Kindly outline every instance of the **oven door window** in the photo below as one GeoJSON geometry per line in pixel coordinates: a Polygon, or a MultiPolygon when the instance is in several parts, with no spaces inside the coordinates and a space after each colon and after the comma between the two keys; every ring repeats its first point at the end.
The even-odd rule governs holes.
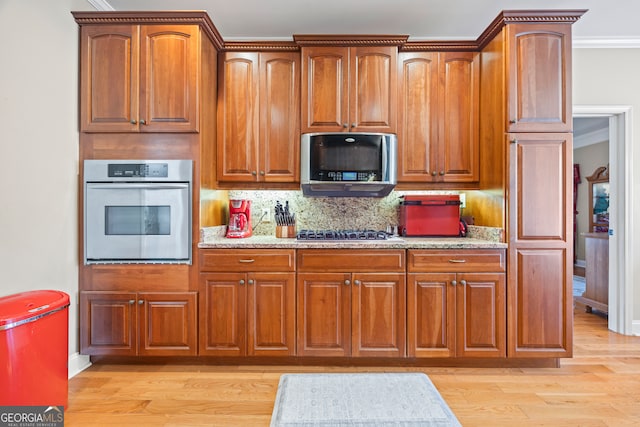
{"type": "Polygon", "coordinates": [[[163,206],[105,206],[105,235],[170,235],[171,227],[171,206],[165,205],[163,206]]]}
{"type": "Polygon", "coordinates": [[[86,263],[112,261],[166,261],[171,262],[190,261],[191,251],[191,216],[189,183],[178,183],[158,184],[150,183],[132,184],[116,184],[86,183],[85,224],[86,263]]]}

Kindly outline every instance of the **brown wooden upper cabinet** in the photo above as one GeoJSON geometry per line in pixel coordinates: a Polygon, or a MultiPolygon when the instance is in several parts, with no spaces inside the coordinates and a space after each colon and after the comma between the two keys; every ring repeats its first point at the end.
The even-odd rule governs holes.
{"type": "Polygon", "coordinates": [[[507,100],[507,132],[570,132],[572,128],[571,101],[571,24],[522,23],[506,25],[508,95],[507,100]]]}
{"type": "Polygon", "coordinates": [[[302,132],[396,132],[397,64],[398,46],[360,46],[356,47],[334,46],[302,46],[302,97],[301,101],[302,119],[302,132]]]}
{"type": "Polygon", "coordinates": [[[474,52],[404,52],[399,54],[399,109],[398,146],[399,151],[398,172],[398,182],[408,182],[431,183],[435,182],[454,183],[478,182],[479,175],[479,54],[474,52]]]}
{"type": "Polygon", "coordinates": [[[300,85],[299,52],[229,52],[223,54],[219,62],[218,85],[218,139],[217,154],[218,160],[217,179],[222,182],[299,182],[299,91],[300,85]]]}
{"type": "Polygon", "coordinates": [[[81,27],[81,93],[84,98],[81,103],[81,132],[195,132],[199,131],[198,90],[199,72],[198,55],[200,33],[197,25],[86,25],[81,27]]]}

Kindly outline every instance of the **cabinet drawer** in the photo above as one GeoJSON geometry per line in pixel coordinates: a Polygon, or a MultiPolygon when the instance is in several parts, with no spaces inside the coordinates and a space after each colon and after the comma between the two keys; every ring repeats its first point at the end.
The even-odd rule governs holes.
{"type": "Polygon", "coordinates": [[[405,250],[376,250],[352,249],[348,250],[320,249],[317,250],[311,249],[309,250],[298,250],[297,263],[299,271],[332,272],[349,272],[353,271],[364,272],[405,272],[405,250]]]}
{"type": "Polygon", "coordinates": [[[200,251],[200,271],[205,272],[266,271],[284,272],[287,271],[295,271],[295,254],[294,250],[276,250],[266,249],[262,250],[250,249],[219,250],[215,249],[205,249],[200,251]]]}
{"type": "Polygon", "coordinates": [[[499,249],[493,249],[489,250],[440,250],[436,251],[428,250],[408,250],[408,272],[502,272],[506,270],[505,261],[505,250],[499,249]]]}

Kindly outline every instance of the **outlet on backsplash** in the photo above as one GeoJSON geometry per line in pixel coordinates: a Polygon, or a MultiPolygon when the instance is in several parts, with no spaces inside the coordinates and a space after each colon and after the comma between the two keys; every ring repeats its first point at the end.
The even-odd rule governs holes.
{"type": "Polygon", "coordinates": [[[271,216],[270,214],[271,210],[267,207],[263,207],[261,210],[262,213],[261,214],[262,222],[266,223],[270,223],[271,221],[271,216]]]}

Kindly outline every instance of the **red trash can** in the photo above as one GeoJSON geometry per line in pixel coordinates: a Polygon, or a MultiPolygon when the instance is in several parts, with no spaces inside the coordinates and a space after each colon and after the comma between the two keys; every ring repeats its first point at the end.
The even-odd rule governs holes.
{"type": "Polygon", "coordinates": [[[68,318],[69,296],[64,292],[52,290],[24,292],[0,298],[0,406],[62,406],[66,408],[68,395],[68,318]]]}

